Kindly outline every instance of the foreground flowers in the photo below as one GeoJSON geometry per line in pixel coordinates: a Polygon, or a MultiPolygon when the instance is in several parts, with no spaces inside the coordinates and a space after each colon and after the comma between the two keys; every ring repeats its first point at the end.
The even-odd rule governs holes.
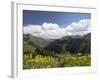
{"type": "Polygon", "coordinates": [[[54,56],[46,56],[38,55],[33,58],[31,56],[25,55],[24,54],[24,58],[23,61],[24,59],[23,64],[24,64],[23,67],[25,69],[33,69],[46,68],[50,68],[65,67],[72,67],[79,66],[77,67],[82,66],[90,66],[91,64],[91,59],[90,55],[71,55],[73,54],[69,55],[63,54],[65,55],[53,57],[54,56]]]}

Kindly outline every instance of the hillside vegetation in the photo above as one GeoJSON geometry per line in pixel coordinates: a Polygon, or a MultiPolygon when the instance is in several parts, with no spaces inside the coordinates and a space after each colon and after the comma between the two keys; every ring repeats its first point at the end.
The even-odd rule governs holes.
{"type": "Polygon", "coordinates": [[[63,67],[67,67],[84,66],[90,66],[91,64],[91,34],[90,33],[83,36],[67,36],[60,39],[54,40],[47,40],[40,38],[38,38],[29,34],[24,34],[23,37],[23,69],[28,69],[45,68],[52,68],[63,67]]]}

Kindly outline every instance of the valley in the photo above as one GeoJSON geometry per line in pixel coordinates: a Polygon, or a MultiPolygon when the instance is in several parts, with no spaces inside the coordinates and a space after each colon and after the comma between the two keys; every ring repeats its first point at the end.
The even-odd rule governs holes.
{"type": "Polygon", "coordinates": [[[76,35],[72,36],[66,36],[59,39],[45,39],[33,36],[30,34],[23,34],[23,63],[24,64],[23,69],[31,69],[46,68],[69,67],[73,67],[77,66],[75,67],[82,66],[90,66],[91,64],[91,33],[89,33],[83,36],[76,35]]]}

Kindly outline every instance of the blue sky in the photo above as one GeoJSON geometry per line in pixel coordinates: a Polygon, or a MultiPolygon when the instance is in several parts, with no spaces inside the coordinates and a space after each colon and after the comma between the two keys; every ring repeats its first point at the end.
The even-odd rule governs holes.
{"type": "Polygon", "coordinates": [[[59,25],[61,27],[63,27],[69,25],[74,22],[78,22],[79,20],[86,19],[91,19],[91,14],[89,13],[82,13],[68,12],[58,12],[44,11],[39,11],[27,10],[23,10],[23,26],[30,25],[42,25],[44,22],[49,23],[55,23],[59,25]]]}

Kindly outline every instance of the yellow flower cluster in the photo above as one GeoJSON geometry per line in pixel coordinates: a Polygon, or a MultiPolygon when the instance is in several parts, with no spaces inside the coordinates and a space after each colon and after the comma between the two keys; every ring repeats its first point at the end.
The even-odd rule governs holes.
{"type": "Polygon", "coordinates": [[[80,55],[81,56],[77,55],[64,55],[60,57],[59,55],[59,57],[47,56],[38,55],[33,58],[30,58],[30,55],[28,58],[27,54],[25,57],[24,55],[24,64],[23,68],[28,69],[34,68],[32,69],[39,68],[51,68],[62,67],[66,67],[81,66],[90,66],[91,64],[91,56],[89,55],[82,55],[84,56],[80,55]]]}

